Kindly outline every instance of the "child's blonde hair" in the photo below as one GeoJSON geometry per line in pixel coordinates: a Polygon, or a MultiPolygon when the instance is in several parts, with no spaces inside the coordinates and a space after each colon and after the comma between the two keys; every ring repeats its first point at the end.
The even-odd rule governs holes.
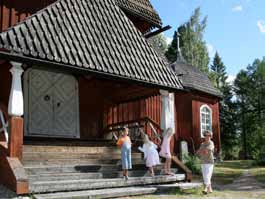
{"type": "Polygon", "coordinates": [[[174,128],[169,127],[171,128],[168,128],[164,131],[163,136],[164,138],[165,136],[169,137],[175,134],[174,130],[172,129],[174,128]]]}

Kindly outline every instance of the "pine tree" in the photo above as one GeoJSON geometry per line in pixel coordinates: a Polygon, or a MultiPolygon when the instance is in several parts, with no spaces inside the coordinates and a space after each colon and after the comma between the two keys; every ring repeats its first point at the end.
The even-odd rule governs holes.
{"type": "Polygon", "coordinates": [[[214,82],[217,88],[220,89],[226,82],[228,77],[226,73],[226,68],[222,61],[220,56],[219,56],[218,52],[216,52],[213,60],[213,64],[211,65],[211,69],[214,75],[214,82]]]}
{"type": "Polygon", "coordinates": [[[179,33],[180,36],[179,45],[181,49],[182,54],[187,63],[199,68],[200,70],[204,72],[208,72],[209,57],[205,41],[203,39],[203,34],[206,27],[207,21],[207,17],[204,17],[202,21],[200,21],[200,15],[201,17],[200,8],[196,8],[193,14],[187,22],[178,27],[178,28],[174,35],[173,40],[166,53],[167,58],[172,62],[176,61],[178,54],[177,55],[178,39],[177,34],[179,33]]]}
{"type": "Polygon", "coordinates": [[[237,151],[238,147],[236,147],[238,142],[238,138],[236,130],[236,104],[233,102],[232,97],[233,99],[232,87],[227,81],[228,75],[227,77],[226,68],[220,57],[218,53],[216,52],[213,62],[211,66],[211,74],[212,72],[214,78],[213,79],[214,83],[218,89],[222,92],[223,96],[223,98],[221,102],[220,103],[220,112],[221,134],[222,148],[223,154],[225,159],[229,159],[236,158],[238,154],[237,151]]]}

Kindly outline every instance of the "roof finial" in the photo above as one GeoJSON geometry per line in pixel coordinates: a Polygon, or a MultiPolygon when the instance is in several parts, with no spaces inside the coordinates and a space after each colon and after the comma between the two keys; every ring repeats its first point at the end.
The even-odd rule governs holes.
{"type": "Polygon", "coordinates": [[[177,60],[175,61],[180,62],[186,62],[183,56],[182,57],[182,53],[180,47],[180,36],[181,36],[179,32],[177,32],[177,60]]]}

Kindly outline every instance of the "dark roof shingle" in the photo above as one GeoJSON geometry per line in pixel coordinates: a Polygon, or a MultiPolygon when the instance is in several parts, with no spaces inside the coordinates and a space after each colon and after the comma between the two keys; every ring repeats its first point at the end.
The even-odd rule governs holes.
{"type": "Polygon", "coordinates": [[[31,16],[24,21],[10,28],[4,32],[0,33],[0,47],[9,50],[12,55],[20,54],[24,58],[31,58],[76,67],[93,72],[99,72],[105,75],[110,75],[156,85],[167,88],[182,89],[181,83],[175,73],[170,69],[166,65],[159,57],[139,31],[133,25],[123,12],[119,9],[114,0],[59,0],[44,9],[31,16]]]}
{"type": "Polygon", "coordinates": [[[120,8],[124,9],[124,10],[132,13],[138,16],[143,18],[151,23],[157,27],[161,27],[162,26],[162,22],[158,14],[151,4],[149,0],[116,0],[116,1],[120,8]]]}
{"type": "Polygon", "coordinates": [[[172,64],[171,63],[171,68],[179,75],[181,80],[182,80],[183,87],[186,88],[196,90],[212,95],[219,97],[222,97],[222,93],[215,87],[206,74],[202,72],[197,68],[191,65],[181,61],[177,61],[172,64]]]}

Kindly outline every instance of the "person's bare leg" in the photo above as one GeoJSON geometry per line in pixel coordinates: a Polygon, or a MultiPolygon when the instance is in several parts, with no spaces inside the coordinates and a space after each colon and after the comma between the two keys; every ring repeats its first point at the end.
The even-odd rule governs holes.
{"type": "Polygon", "coordinates": [[[167,174],[168,173],[167,168],[168,170],[167,162],[167,158],[164,164],[164,173],[167,174]]]}
{"type": "Polygon", "coordinates": [[[212,193],[213,192],[211,184],[209,184],[207,190],[208,193],[212,193]]]}
{"type": "Polygon", "coordinates": [[[154,171],[153,167],[149,167],[150,174],[153,178],[154,176],[154,171]]]}

